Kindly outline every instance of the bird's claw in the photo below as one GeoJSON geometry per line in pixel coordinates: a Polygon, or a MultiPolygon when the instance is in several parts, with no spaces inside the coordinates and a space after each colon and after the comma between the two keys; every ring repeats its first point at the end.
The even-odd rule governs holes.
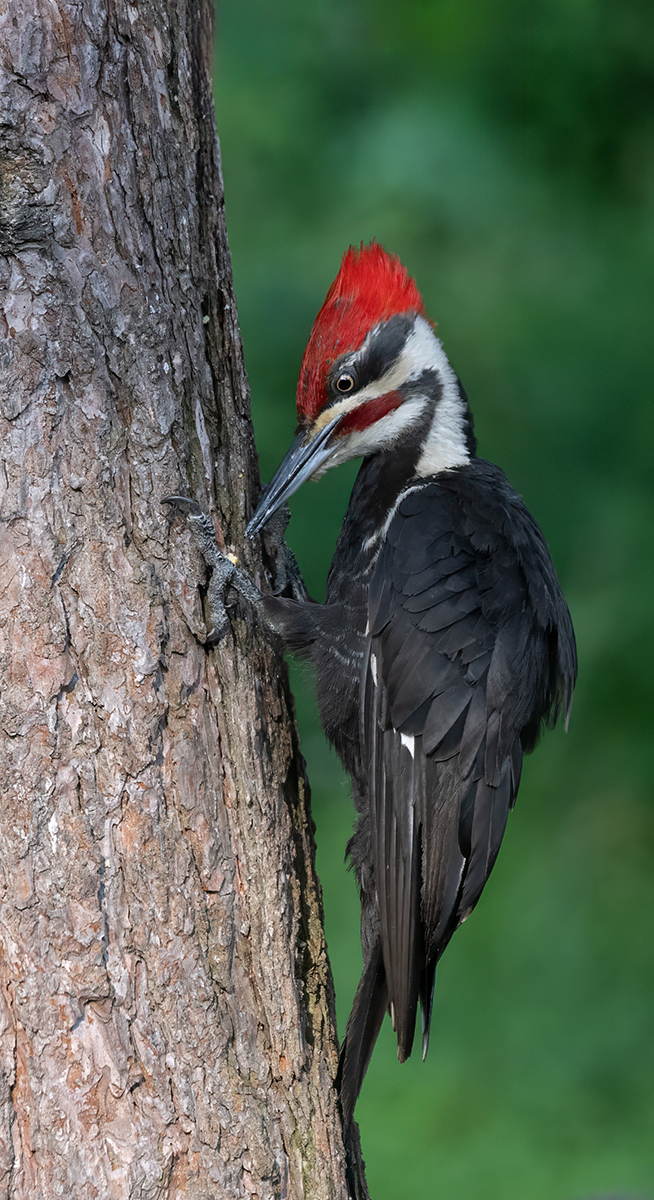
{"type": "Polygon", "coordinates": [[[206,640],[212,644],[218,641],[230,623],[225,600],[226,589],[231,585],[257,607],[260,599],[259,592],[246,574],[239,570],[234,559],[220,550],[216,543],[213,523],[197,502],[188,497],[173,495],[163,498],[163,503],[175,506],[185,514],[201,555],[212,573],[207,592],[207,604],[211,618],[212,626],[206,640]]]}
{"type": "Polygon", "coordinates": [[[225,559],[230,566],[234,566],[230,559],[220,551],[216,543],[214,526],[210,519],[203,511],[198,503],[192,499],[184,496],[171,495],[163,498],[163,503],[173,505],[180,509],[186,516],[197,543],[199,549],[206,564],[214,569],[220,569],[225,559]]]}
{"type": "Polygon", "coordinates": [[[295,557],[284,536],[291,514],[287,505],[283,505],[269,520],[262,531],[266,547],[273,561],[274,566],[273,570],[272,589],[274,595],[290,594],[295,600],[302,601],[309,599],[308,592],[295,557]]]}

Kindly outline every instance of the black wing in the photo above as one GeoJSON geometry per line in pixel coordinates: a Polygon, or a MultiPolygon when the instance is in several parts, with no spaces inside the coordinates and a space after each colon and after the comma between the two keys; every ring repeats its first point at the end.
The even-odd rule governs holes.
{"type": "Polygon", "coordinates": [[[406,494],[393,518],[370,584],[368,641],[361,706],[362,749],[367,770],[384,974],[400,1060],[411,1051],[418,998],[423,1010],[423,1047],[426,1052],[435,965],[453,933],[474,907],[496,859],[508,814],[518,790],[523,751],[533,748],[543,720],[555,720],[560,708],[568,712],[576,673],[576,657],[571,622],[540,530],[499,469],[478,460],[406,494]]]}

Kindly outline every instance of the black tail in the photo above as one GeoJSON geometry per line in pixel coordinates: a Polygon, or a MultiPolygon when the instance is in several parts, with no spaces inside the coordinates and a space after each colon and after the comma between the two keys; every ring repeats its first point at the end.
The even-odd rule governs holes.
{"type": "Polygon", "coordinates": [[[347,1139],[352,1124],[354,1109],[381,1025],[388,1006],[388,994],[380,940],[373,949],[361,978],[348,1022],[344,1041],[342,1046],[337,1079],[342,1111],[344,1132],[347,1139]]]}

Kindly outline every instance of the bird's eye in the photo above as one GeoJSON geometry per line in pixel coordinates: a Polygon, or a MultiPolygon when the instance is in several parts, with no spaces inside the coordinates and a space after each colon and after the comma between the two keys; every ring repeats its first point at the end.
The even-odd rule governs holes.
{"type": "Polygon", "coordinates": [[[338,391],[343,394],[351,392],[355,386],[355,377],[349,372],[343,372],[337,377],[335,386],[338,391]]]}

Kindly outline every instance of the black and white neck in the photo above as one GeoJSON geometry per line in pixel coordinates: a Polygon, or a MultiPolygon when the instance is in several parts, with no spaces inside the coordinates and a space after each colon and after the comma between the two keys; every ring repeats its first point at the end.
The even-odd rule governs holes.
{"type": "Polygon", "coordinates": [[[334,397],[320,415],[319,422],[325,425],[340,415],[341,421],[335,440],[337,444],[323,470],[356,457],[402,451],[412,459],[412,474],[421,479],[464,465],[475,453],[473,423],[466,396],[438,338],[428,321],[420,315],[402,313],[371,331],[358,351],[339,359],[331,374],[337,382],[350,375],[353,381],[351,395],[334,397]]]}
{"type": "Polygon", "coordinates": [[[464,392],[429,321],[413,310],[395,315],[373,326],[357,349],[340,354],[326,366],[321,387],[322,404],[314,417],[300,405],[301,418],[297,436],[271,483],[266,488],[247,532],[251,537],[307,478],[318,478],[326,470],[357,457],[395,459],[393,474],[401,467],[419,480],[465,465],[476,452],[472,420],[464,392]]]}

